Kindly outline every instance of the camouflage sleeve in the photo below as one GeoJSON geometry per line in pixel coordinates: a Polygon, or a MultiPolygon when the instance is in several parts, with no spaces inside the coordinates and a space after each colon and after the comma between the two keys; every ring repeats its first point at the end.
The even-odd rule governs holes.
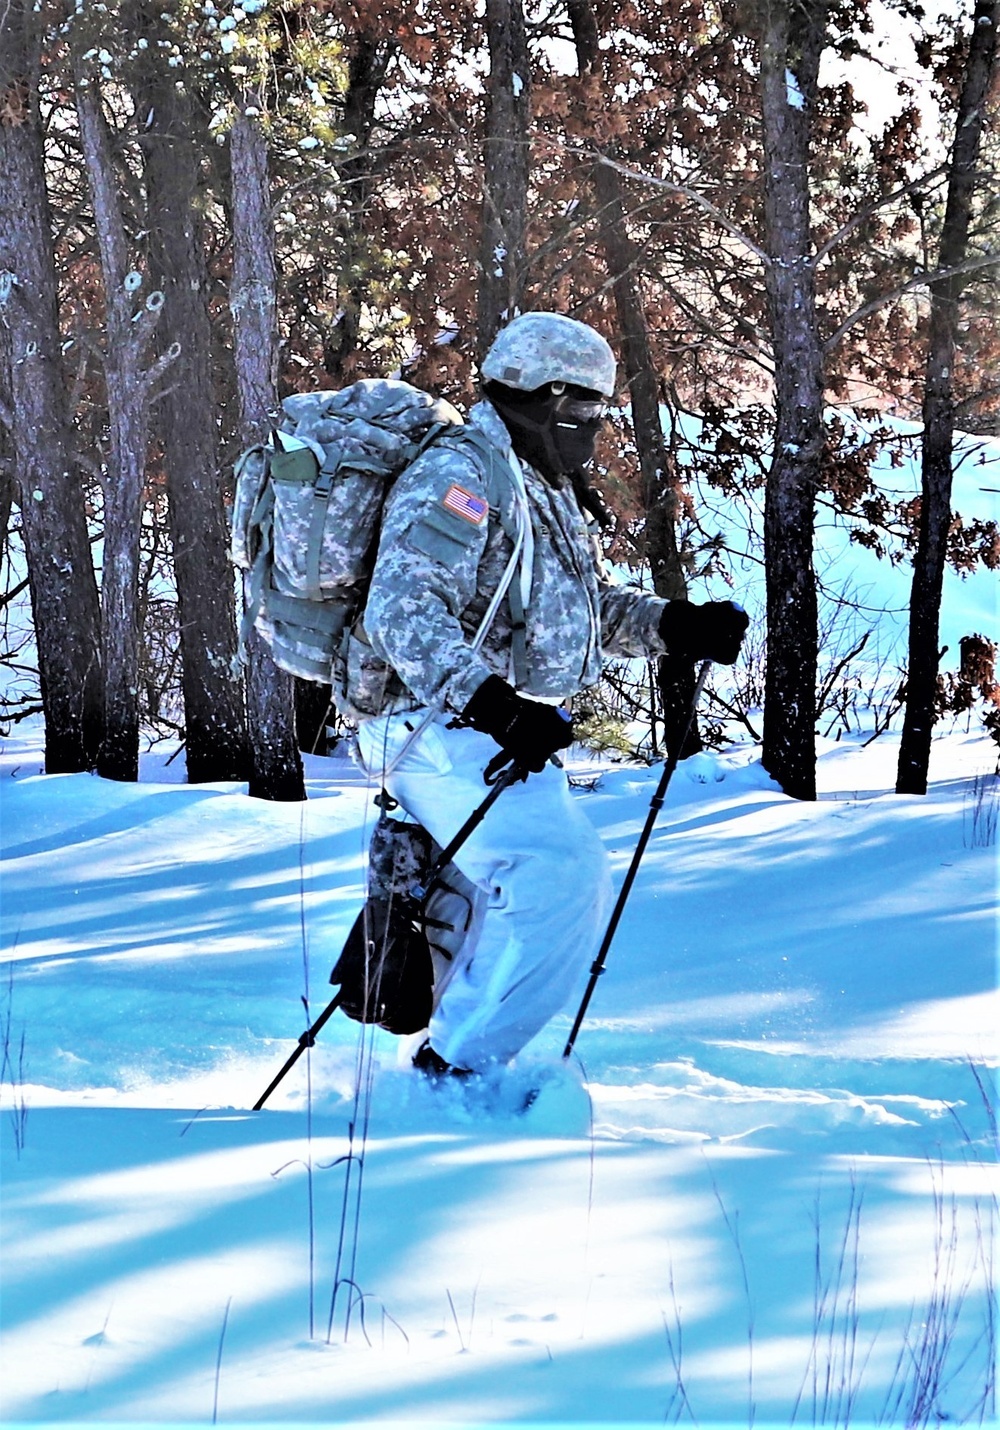
{"type": "Polygon", "coordinates": [[[478,569],[489,534],[489,508],[484,477],[469,453],[441,448],[425,454],[401,474],[387,500],[382,522],[380,542],[365,613],[365,629],[377,654],[391,665],[418,700],[428,705],[440,701],[459,713],[490,672],[490,667],[472,647],[459,618],[476,595],[478,569]]]}
{"type": "Polygon", "coordinates": [[[608,657],[642,657],[662,654],[665,648],[658,631],[659,621],[667,602],[635,587],[615,584],[602,572],[599,578],[602,642],[604,654],[608,657]]]}

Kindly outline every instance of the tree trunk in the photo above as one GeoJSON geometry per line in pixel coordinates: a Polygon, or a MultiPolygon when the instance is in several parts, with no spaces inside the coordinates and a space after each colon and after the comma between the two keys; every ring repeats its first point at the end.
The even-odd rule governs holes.
{"type": "Polygon", "coordinates": [[[522,0],[486,0],[486,29],[490,58],[490,73],[487,83],[486,129],[484,139],[483,218],[480,245],[480,279],[478,295],[477,350],[482,358],[501,327],[520,310],[526,276],[527,191],[529,170],[529,132],[531,112],[530,58],[528,51],[522,0]]]}
{"type": "MultiPolygon", "coordinates": [[[[655,594],[667,600],[687,600],[687,586],[676,538],[678,476],[675,462],[665,440],[661,420],[659,382],[653,363],[645,315],[635,274],[634,246],[628,236],[620,174],[600,164],[595,173],[595,189],[601,210],[600,226],[606,265],[613,279],[620,348],[631,404],[632,425],[641,471],[646,558],[649,562],[655,594]]],[[[657,661],[657,685],[662,707],[666,753],[684,759],[703,748],[696,721],[689,721],[696,680],[694,663],[662,656],[657,661]]]]}
{"type": "Polygon", "coordinates": [[[330,752],[330,742],[327,735],[327,728],[334,711],[332,687],[326,684],[295,678],[294,687],[296,735],[299,749],[307,753],[326,757],[330,752]]]}
{"type": "Polygon", "coordinates": [[[96,83],[81,68],[76,75],[76,105],[87,178],[94,214],[106,306],[106,336],[104,362],[111,446],[104,489],[103,572],[101,586],[101,642],[104,679],[104,735],[96,768],[103,777],[130,782],[138,778],[139,727],[138,662],[139,622],[139,549],[148,431],[148,398],[156,373],[143,367],[162,304],[162,294],[149,293],[144,305],[139,301],[140,277],[131,278],[128,249],[110,139],[96,83]]]}
{"type": "Polygon", "coordinates": [[[766,484],[764,524],[768,646],[764,716],[763,765],[789,795],[802,799],[815,799],[815,733],[817,646],[817,600],[813,558],[815,503],[824,444],[822,350],[817,322],[809,204],[810,122],[815,103],[819,62],[825,39],[827,0],[761,0],[760,83],[765,169],[764,228],[767,253],[767,294],[775,367],[776,420],[773,457],[766,484]]]}
{"type": "MultiPolygon", "coordinates": [[[[275,270],[267,150],[262,130],[252,117],[240,112],[231,134],[233,265],[230,298],[234,327],[234,350],[241,438],[246,445],[266,435],[277,406],[278,347],[275,270]]],[[[305,798],[302,763],[295,736],[293,679],[275,666],[263,641],[253,632],[249,642],[249,660],[246,685],[251,767],[249,793],[268,800],[301,800],[305,798]]]]}
{"type": "Polygon", "coordinates": [[[98,593],[92,562],[82,493],[76,468],[61,357],[51,216],[45,183],[43,141],[37,103],[39,19],[26,0],[10,0],[0,18],[0,345],[11,403],[10,430],[28,566],[45,724],[45,769],[52,774],[93,769],[101,739],[101,702],[98,593]]]}
{"type": "MultiPolygon", "coordinates": [[[[0,553],[6,553],[12,513],[14,506],[16,494],[13,472],[13,458],[7,454],[13,449],[13,412],[8,423],[6,416],[0,416],[0,553]]],[[[8,369],[8,360],[5,356],[0,359],[0,371],[6,380],[8,369]]],[[[0,320],[0,354],[4,353],[2,332],[3,324],[0,320]]]]}
{"type": "Polygon", "coordinates": [[[143,139],[152,277],[166,298],[157,336],[160,350],[181,349],[166,390],[156,407],[164,456],[173,558],[178,598],[188,780],[193,783],[246,778],[246,736],[240,685],[230,677],[236,649],[235,583],[228,555],[228,534],[219,475],[211,351],[211,327],[207,304],[208,277],[197,201],[200,165],[191,100],[175,88],[172,71],[156,68],[144,76],[139,87],[140,101],[149,116],[143,139]]]}
{"type": "MultiPolygon", "coordinates": [[[[632,425],[640,466],[645,527],[645,547],[656,594],[668,600],[687,599],[687,585],[676,540],[676,526],[678,473],[662,431],[660,385],[653,361],[646,319],[637,277],[636,248],[629,235],[622,175],[607,165],[598,163],[593,170],[593,186],[598,205],[601,243],[615,301],[621,356],[630,400],[632,425]]],[[[703,747],[695,723],[684,743],[696,678],[693,664],[663,657],[657,661],[657,683],[663,707],[664,737],[668,754],[691,755],[703,747]]],[[[568,0],[579,73],[601,75],[598,27],[591,0],[568,0]]]]}
{"type": "Polygon", "coordinates": [[[337,164],[342,184],[342,265],[338,288],[338,317],[325,336],[323,345],[324,369],[334,381],[342,381],[345,375],[345,365],[357,351],[363,305],[370,287],[370,265],[367,258],[365,233],[366,215],[373,179],[373,157],[370,149],[377,99],[385,79],[387,68],[396,48],[395,43],[362,35],[356,37],[354,50],[348,62],[347,87],[344,97],[344,132],[356,139],[357,153],[337,164]]]}
{"type": "MultiPolygon", "coordinates": [[[[961,274],[931,285],[930,322],[923,411],[920,523],[911,590],[906,704],[898,762],[896,793],[926,794],[939,666],[939,618],[951,514],[952,463],[955,411],[952,375],[957,344],[961,294],[967,280],[961,274]]],[[[949,270],[966,258],[973,195],[987,99],[997,54],[998,0],[978,0],[956,119],[956,135],[950,162],[948,194],[937,266],[949,270]]]]}

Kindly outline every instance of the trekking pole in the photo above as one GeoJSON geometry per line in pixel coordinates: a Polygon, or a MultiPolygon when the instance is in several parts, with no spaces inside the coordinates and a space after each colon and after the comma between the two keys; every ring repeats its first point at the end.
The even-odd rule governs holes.
{"type": "Polygon", "coordinates": [[[478,826],[501,793],[512,784],[526,778],[527,770],[515,760],[505,768],[492,780],[489,794],[472,813],[450,842],[442,851],[431,867],[425,879],[413,885],[410,893],[416,899],[424,902],[442,872],[478,826]]]}
{"type": "Polygon", "coordinates": [[[270,1083],[253,1107],[254,1111],[260,1110],[269,1096],[292,1068],[304,1051],[314,1045],[316,1036],[340,1004],[343,992],[338,992],[312,1025],[300,1035],[296,1048],[270,1083]]]}
{"type": "Polygon", "coordinates": [[[591,967],[590,978],[563,1053],[564,1060],[569,1058],[599,978],[604,971],[608,953],[658,815],[664,803],[665,794],[693,725],[699,701],[711,667],[711,660],[706,660],[700,666],[685,728],[675,750],[666,761],[662,775],[652,798],[644,826],[600,947],[591,967]]]}
{"type": "MultiPolygon", "coordinates": [[[[512,784],[525,777],[526,772],[520,764],[513,762],[496,776],[486,797],[469,817],[435,861],[423,883],[412,886],[411,895],[421,901],[425,900],[440,874],[476,828],[502,792],[512,784]]],[[[314,1045],[316,1036],[342,1002],[342,989],[334,997],[315,1021],[300,1036],[296,1047],[253,1107],[254,1111],[260,1110],[268,1098],[305,1051],[314,1045]]]]}

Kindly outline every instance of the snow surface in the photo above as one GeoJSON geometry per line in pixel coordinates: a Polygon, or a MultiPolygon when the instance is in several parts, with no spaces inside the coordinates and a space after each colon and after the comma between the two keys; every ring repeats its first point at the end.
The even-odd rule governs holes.
{"type": "MultiPolygon", "coordinates": [[[[39,736],[23,723],[0,747],[5,970],[0,975],[0,1150],[3,1178],[0,1414],[4,1423],[393,1423],[416,1425],[996,1424],[997,777],[995,745],[957,724],[935,741],[927,798],[893,795],[897,738],[820,740],[818,802],[791,802],[767,778],[751,743],[687,760],[677,771],[570,1066],[559,1058],[580,995],[486,1095],[427,1089],[408,1068],[408,1042],[365,1034],[337,1013],[260,1114],[249,1110],[329,997],[328,973],[360,905],[374,793],[347,759],[310,760],[307,805],[252,801],[240,785],[186,786],[182,757],[147,753],[137,786],[42,772],[39,736]],[[513,1111],[534,1084],[541,1094],[527,1115],[513,1111]]],[[[892,685],[902,656],[909,572],[850,542],[850,520],[827,512],[817,528],[817,561],[829,658],[870,628],[861,694],[892,685]]],[[[578,794],[623,878],[660,771],[580,761],[578,794]]],[[[702,524],[744,555],[697,597],[737,595],[761,630],[759,501],[727,502],[696,482],[702,524]]],[[[946,575],[941,633],[954,669],[961,635],[997,632],[996,574],[946,575]]],[[[959,454],[954,503],[967,519],[994,517],[1000,443],[975,441],[959,454]]],[[[917,490],[913,460],[881,475],[904,496],[917,490]]]]}
{"type": "MultiPolygon", "coordinates": [[[[996,1257],[996,750],[982,737],[956,729],[936,740],[927,798],[894,796],[895,739],[821,743],[818,802],[794,803],[770,782],[749,743],[680,765],[570,1066],[559,1059],[576,1001],[488,1095],[429,1089],[406,1066],[407,1045],[381,1032],[373,1040],[337,1013],[260,1114],[249,1110],[306,1025],[328,1001],[328,971],[360,904],[373,793],[347,759],[311,760],[307,805],[252,801],[239,785],[184,786],[182,760],[147,754],[139,785],[41,774],[38,743],[24,732],[3,742],[4,929],[2,1414],[5,1422],[240,1422],[563,1425],[995,1423],[996,1257]],[[532,1083],[542,1092],[526,1115],[512,1109],[532,1083]]],[[[581,800],[622,878],[660,771],[628,767],[579,766],[581,800]]]]}

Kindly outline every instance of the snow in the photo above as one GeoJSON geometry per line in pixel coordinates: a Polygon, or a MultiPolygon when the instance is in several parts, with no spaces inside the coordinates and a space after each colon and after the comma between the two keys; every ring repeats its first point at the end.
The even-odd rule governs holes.
{"type": "MultiPolygon", "coordinates": [[[[800,805],[779,793],[749,743],[685,762],[678,768],[570,1066],[559,1059],[578,997],[488,1094],[425,1087],[406,1066],[407,1040],[365,1035],[337,1013],[260,1114],[249,1111],[306,1024],[328,1001],[328,971],[360,904],[373,793],[347,758],[310,760],[306,806],[251,801],[240,785],[185,786],[182,759],[150,752],[136,786],[41,772],[37,735],[21,727],[2,747],[5,929],[2,1243],[4,1422],[240,1422],[568,1425],[882,1423],[993,1419],[995,1227],[996,895],[994,747],[973,731],[947,729],[935,743],[928,797],[893,795],[895,737],[820,742],[818,801],[800,805]],[[539,1101],[517,1116],[520,1093],[538,1083],[539,1101]]],[[[577,792],[622,879],[660,772],[579,759],[577,792]]]]}
{"type": "Polygon", "coordinates": [[[796,76],[790,69],[785,69],[786,101],[789,107],[802,110],[805,106],[805,100],[796,76]]]}
{"type": "MultiPolygon", "coordinates": [[[[41,773],[40,732],[24,720],[1,744],[4,969],[0,971],[3,1423],[272,1423],[571,1426],[996,1423],[997,814],[996,748],[966,719],[938,727],[926,799],[893,794],[898,737],[862,728],[818,741],[818,801],[795,803],[770,781],[751,742],[696,756],[678,767],[569,1066],[560,1057],[581,994],[486,1092],[426,1088],[408,1068],[409,1041],[368,1033],[336,1014],[259,1114],[250,1109],[330,996],[328,973],[360,905],[375,793],[347,758],[309,759],[306,805],[265,804],[234,784],[186,786],[183,757],[166,744],[144,754],[138,785],[41,773]],[[525,1115],[515,1111],[535,1084],[541,1095],[525,1115]]],[[[828,510],[818,526],[824,613],[872,630],[870,693],[901,655],[909,572],[850,542],[850,521],[828,510]]],[[[661,771],[575,756],[576,794],[603,839],[621,883],[661,771]]],[[[696,482],[699,513],[737,555],[695,598],[738,598],[761,628],[760,504],[728,502],[696,482]]],[[[946,575],[941,633],[952,669],[962,634],[996,632],[996,574],[946,575]]],[[[973,442],[961,453],[954,502],[967,520],[995,515],[997,443],[973,442]]],[[[883,475],[904,496],[917,490],[913,462],[891,471],[883,475]]]]}

